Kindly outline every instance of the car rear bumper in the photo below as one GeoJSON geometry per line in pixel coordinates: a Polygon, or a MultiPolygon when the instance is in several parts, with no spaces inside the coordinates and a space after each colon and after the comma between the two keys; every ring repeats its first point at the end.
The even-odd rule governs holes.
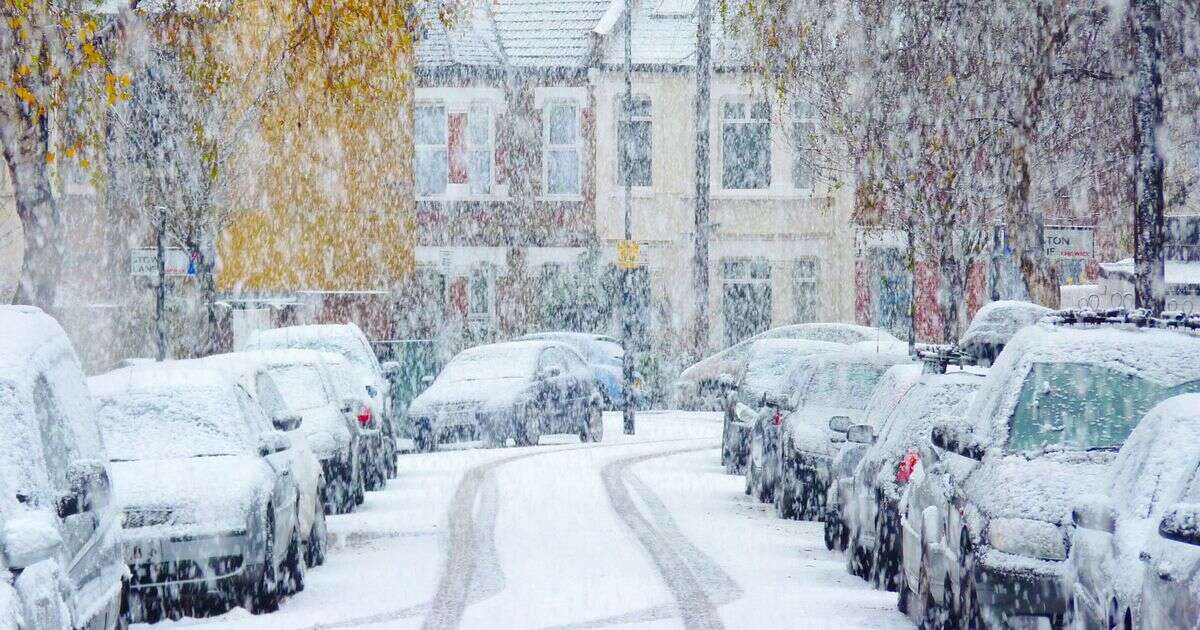
{"type": "Polygon", "coordinates": [[[1006,616],[1017,617],[1052,617],[1064,614],[1067,609],[1066,591],[1062,574],[1064,562],[1045,562],[1044,568],[1035,570],[1027,567],[1016,569],[987,563],[986,556],[975,565],[975,579],[976,591],[981,607],[987,607],[1006,616]]]}
{"type": "Polygon", "coordinates": [[[125,559],[130,571],[129,588],[133,590],[190,583],[210,582],[240,577],[245,571],[250,550],[249,538],[245,530],[231,530],[224,532],[200,536],[184,536],[153,538],[128,537],[125,546],[125,559]]]}

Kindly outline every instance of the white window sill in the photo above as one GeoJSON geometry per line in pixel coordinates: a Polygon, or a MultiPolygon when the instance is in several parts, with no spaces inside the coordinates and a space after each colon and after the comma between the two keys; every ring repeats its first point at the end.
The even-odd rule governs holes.
{"type": "Polygon", "coordinates": [[[510,198],[506,195],[442,195],[438,196],[415,196],[416,202],[498,202],[509,201],[510,198]]]}
{"type": "Polygon", "coordinates": [[[715,190],[711,193],[712,199],[729,199],[733,200],[742,199],[808,199],[830,196],[817,194],[811,190],[801,189],[721,189],[715,190]]]}
{"type": "Polygon", "coordinates": [[[542,195],[538,197],[538,201],[547,202],[582,202],[584,199],[582,195],[542,195]]]}
{"type": "MultiPolygon", "coordinates": [[[[651,198],[655,196],[654,188],[650,187],[640,187],[636,186],[631,188],[631,193],[634,198],[651,198]]],[[[609,196],[613,198],[621,198],[624,194],[624,186],[620,184],[616,184],[614,190],[609,196]]]]}

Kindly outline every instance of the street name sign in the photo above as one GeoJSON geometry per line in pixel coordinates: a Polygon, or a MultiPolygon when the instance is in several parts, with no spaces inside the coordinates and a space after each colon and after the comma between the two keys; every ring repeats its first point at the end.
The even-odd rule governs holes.
{"type": "MultiPolygon", "coordinates": [[[[157,276],[157,248],[132,248],[130,258],[130,272],[132,276],[141,276],[152,277],[157,276]]],[[[190,258],[186,251],[180,248],[166,248],[165,253],[165,275],[178,276],[188,275],[189,271],[190,258]]]]}
{"type": "Polygon", "coordinates": [[[1044,247],[1047,258],[1054,259],[1071,259],[1086,260],[1094,258],[1094,228],[1090,226],[1054,226],[1046,225],[1043,234],[1044,247]]]}
{"type": "Polygon", "coordinates": [[[618,267],[622,269],[637,269],[640,265],[640,248],[638,242],[630,240],[623,240],[618,242],[617,246],[618,260],[618,267]]]}

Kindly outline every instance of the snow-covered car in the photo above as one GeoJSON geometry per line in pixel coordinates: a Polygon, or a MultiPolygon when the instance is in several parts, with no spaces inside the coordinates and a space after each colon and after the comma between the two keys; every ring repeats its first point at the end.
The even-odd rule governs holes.
{"type": "Polygon", "coordinates": [[[125,559],[131,573],[125,606],[132,621],[154,621],[165,617],[198,616],[241,603],[255,613],[275,610],[282,596],[303,589],[304,566],[299,513],[300,499],[292,466],[291,440],[285,431],[294,428],[295,417],[272,422],[242,387],[214,369],[166,364],[121,369],[88,379],[97,404],[97,419],[109,453],[117,503],[121,505],[125,559]]]}
{"type": "Polygon", "coordinates": [[[812,354],[846,349],[845,344],[797,339],[762,339],[752,344],[746,369],[734,392],[729,395],[725,411],[722,438],[722,464],[730,474],[742,474],[746,463],[751,428],[760,413],[774,413],[779,401],[787,399],[788,392],[786,388],[788,378],[795,369],[800,358],[812,354]]]}
{"type": "Polygon", "coordinates": [[[354,373],[348,362],[340,355],[333,353],[321,353],[325,368],[338,400],[342,401],[341,410],[349,421],[348,425],[355,435],[355,440],[359,450],[366,490],[376,490],[384,487],[387,478],[394,476],[396,445],[395,436],[385,435],[385,426],[380,418],[370,413],[369,402],[362,397],[361,389],[355,385],[354,373]]]}
{"type": "Polygon", "coordinates": [[[364,333],[354,323],[295,326],[256,331],[249,335],[243,350],[257,350],[289,348],[315,350],[340,354],[349,363],[353,384],[360,396],[365,393],[364,407],[357,414],[368,416],[374,423],[377,419],[382,438],[389,443],[380,448],[376,461],[376,466],[382,466],[388,479],[396,475],[394,456],[397,450],[396,441],[399,437],[399,420],[391,405],[388,375],[399,368],[393,361],[381,366],[364,333]],[[390,462],[387,457],[387,452],[393,454],[390,462]]]}
{"type": "Polygon", "coordinates": [[[675,405],[681,409],[721,410],[728,390],[741,378],[753,342],[763,339],[804,339],[853,345],[862,343],[861,350],[902,354],[907,352],[907,344],[883,330],[854,324],[840,323],[806,323],[778,327],[763,332],[737,343],[690,366],[680,374],[675,384],[675,405]]]}
{"type": "MultiPolygon", "coordinates": [[[[624,388],[623,367],[624,350],[616,339],[603,335],[572,332],[542,332],[521,336],[519,340],[536,340],[555,341],[569,345],[576,350],[592,370],[606,409],[614,410],[623,408],[625,396],[624,388]]],[[[635,373],[634,382],[634,399],[636,404],[643,395],[640,389],[641,377],[635,373]]]]}
{"type": "Polygon", "coordinates": [[[880,379],[893,366],[912,362],[907,356],[854,350],[843,352],[817,355],[814,366],[808,373],[808,383],[801,387],[793,406],[795,410],[783,418],[778,430],[777,447],[773,450],[775,457],[764,462],[764,469],[773,469],[788,502],[798,507],[796,516],[803,519],[818,519],[825,515],[825,501],[831,481],[831,462],[844,443],[835,439],[845,437],[845,429],[861,422],[862,415],[880,379]]]}
{"type": "Polygon", "coordinates": [[[957,343],[957,348],[972,358],[976,364],[982,367],[990,366],[999,355],[1005,345],[1017,331],[1025,327],[1036,323],[1045,316],[1050,315],[1053,311],[1043,306],[1024,301],[1000,300],[986,304],[977,311],[967,329],[957,343]]]}
{"type": "MultiPolygon", "coordinates": [[[[308,350],[284,350],[246,351],[202,359],[215,362],[252,360],[264,366],[276,385],[288,410],[300,416],[302,421],[296,432],[318,459],[328,490],[324,497],[326,513],[333,514],[350,512],[363,502],[367,475],[367,449],[359,438],[356,423],[345,410],[348,403],[341,399],[331,371],[326,368],[325,353],[308,350]]],[[[357,399],[350,406],[357,408],[357,399]]]]}
{"type": "Polygon", "coordinates": [[[121,544],[119,507],[113,500],[106,452],[95,418],[93,404],[75,352],[61,325],[36,307],[0,306],[0,628],[57,629],[75,628],[112,629],[121,625],[122,582],[126,574],[121,544]]]}
{"type": "Polygon", "coordinates": [[[481,440],[488,446],[501,446],[511,436],[518,445],[536,445],[543,433],[570,433],[579,435],[582,441],[599,441],[603,438],[602,403],[589,368],[572,348],[561,343],[545,341],[516,341],[474,347],[459,353],[443,369],[428,389],[415,399],[409,407],[410,421],[425,437],[417,442],[442,443],[467,440],[481,440]]]}
{"type": "MultiPolygon", "coordinates": [[[[926,374],[910,388],[893,412],[879,425],[862,424],[851,427],[847,434],[847,441],[870,444],[855,471],[851,482],[845,486],[847,511],[843,516],[848,531],[847,562],[851,572],[862,577],[869,576],[875,585],[890,590],[898,586],[901,559],[899,509],[901,495],[919,458],[920,448],[930,443],[933,424],[944,417],[960,417],[984,379],[982,375],[965,371],[943,374],[926,374]]],[[[910,593],[903,593],[902,607],[906,604],[910,593]]]]}
{"type": "MultiPolygon", "coordinates": [[[[852,507],[844,503],[854,495],[849,490],[856,467],[870,444],[850,442],[839,436],[837,440],[842,446],[832,460],[830,467],[830,482],[825,503],[824,525],[826,546],[830,549],[844,550],[848,540],[849,532],[844,523],[843,514],[851,513],[852,507]]],[[[922,376],[923,366],[914,363],[893,366],[881,377],[862,413],[862,423],[875,427],[881,427],[910,389],[922,376]]],[[[790,507],[784,500],[776,501],[782,508],[776,512],[782,517],[794,518],[801,510],[792,499],[790,507]]],[[[840,427],[849,430],[848,420],[839,420],[840,427]]]]}
{"type": "MultiPolygon", "coordinates": [[[[1069,617],[1077,627],[1092,628],[1180,627],[1188,622],[1200,623],[1200,616],[1147,623],[1141,612],[1144,572],[1139,557],[1158,535],[1158,529],[1168,511],[1180,501],[1188,501],[1184,491],[1200,472],[1200,395],[1183,395],[1161,403],[1150,411],[1124,443],[1109,473],[1107,494],[1080,498],[1072,510],[1073,526],[1068,556],[1069,617]]],[[[1162,558],[1169,564],[1183,556],[1172,554],[1162,558]]],[[[1171,581],[1155,574],[1149,581],[1171,581]]],[[[1193,593],[1190,598],[1194,603],[1200,594],[1193,593]]],[[[1168,609],[1176,604],[1168,601],[1168,609]]]]}
{"type": "Polygon", "coordinates": [[[1080,497],[1105,492],[1106,470],[1126,438],[1152,405],[1176,395],[1200,391],[1200,335],[1120,324],[1062,324],[1063,318],[1047,318],[1018,332],[1001,353],[965,415],[966,421],[935,424],[932,439],[948,458],[967,461],[947,465],[953,471],[950,507],[940,511],[946,522],[936,524],[937,533],[924,536],[924,555],[943,559],[928,564],[945,569],[947,574],[929,576],[949,585],[954,594],[944,594],[952,617],[987,628],[1027,622],[1036,617],[1060,620],[1068,607],[1063,585],[1072,503],[1080,497]]]}
{"type": "Polygon", "coordinates": [[[290,408],[287,403],[299,400],[295,394],[284,395],[271,375],[269,365],[254,358],[258,353],[229,353],[214,355],[197,360],[179,361],[180,366],[192,364],[217,369],[240,385],[263,410],[272,421],[287,426],[296,425],[292,442],[292,469],[295,473],[300,499],[299,517],[306,565],[312,567],[323,563],[327,546],[326,513],[332,513],[332,495],[324,475],[324,466],[308,444],[308,438],[298,430],[305,422],[305,416],[313,416],[312,409],[290,408]]]}

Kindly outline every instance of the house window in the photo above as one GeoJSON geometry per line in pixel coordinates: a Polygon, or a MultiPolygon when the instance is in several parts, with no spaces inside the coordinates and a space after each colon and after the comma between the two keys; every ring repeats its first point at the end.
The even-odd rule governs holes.
{"type": "Polygon", "coordinates": [[[488,318],[492,312],[492,294],[491,275],[488,268],[478,267],[471,270],[468,280],[468,291],[469,315],[473,318],[488,318]]]}
{"type": "Polygon", "coordinates": [[[568,100],[547,101],[543,114],[543,132],[545,171],[545,180],[544,187],[546,195],[577,196],[581,192],[581,157],[580,108],[576,102],[568,100]]]}
{"type": "Polygon", "coordinates": [[[813,145],[816,131],[816,115],[815,108],[808,102],[802,101],[796,103],[793,108],[792,125],[792,178],[794,188],[800,190],[813,190],[815,178],[815,154],[813,145]]]}
{"type": "Polygon", "coordinates": [[[764,100],[738,99],[722,102],[722,187],[726,189],[764,189],[770,187],[771,153],[770,128],[770,105],[764,100]]]}
{"type": "Polygon", "coordinates": [[[441,195],[445,193],[448,177],[448,144],[446,110],[445,105],[418,105],[415,111],[414,138],[416,163],[415,167],[416,193],[421,196],[441,195]]]}
{"type": "Polygon", "coordinates": [[[649,98],[644,96],[636,96],[632,99],[630,120],[626,123],[624,108],[624,96],[618,96],[615,103],[616,118],[618,122],[618,135],[617,142],[618,164],[617,181],[619,185],[625,185],[625,174],[629,173],[631,185],[637,187],[650,187],[652,183],[651,165],[652,161],[652,133],[651,102],[649,98]]]}
{"type": "Polygon", "coordinates": [[[477,106],[470,107],[467,123],[466,146],[468,158],[468,180],[470,194],[484,195],[492,193],[494,153],[494,138],[491,111],[485,106],[477,106]]]}
{"type": "Polygon", "coordinates": [[[795,323],[805,323],[818,321],[819,278],[820,264],[817,258],[805,257],[794,261],[792,276],[792,288],[795,323]]]}

